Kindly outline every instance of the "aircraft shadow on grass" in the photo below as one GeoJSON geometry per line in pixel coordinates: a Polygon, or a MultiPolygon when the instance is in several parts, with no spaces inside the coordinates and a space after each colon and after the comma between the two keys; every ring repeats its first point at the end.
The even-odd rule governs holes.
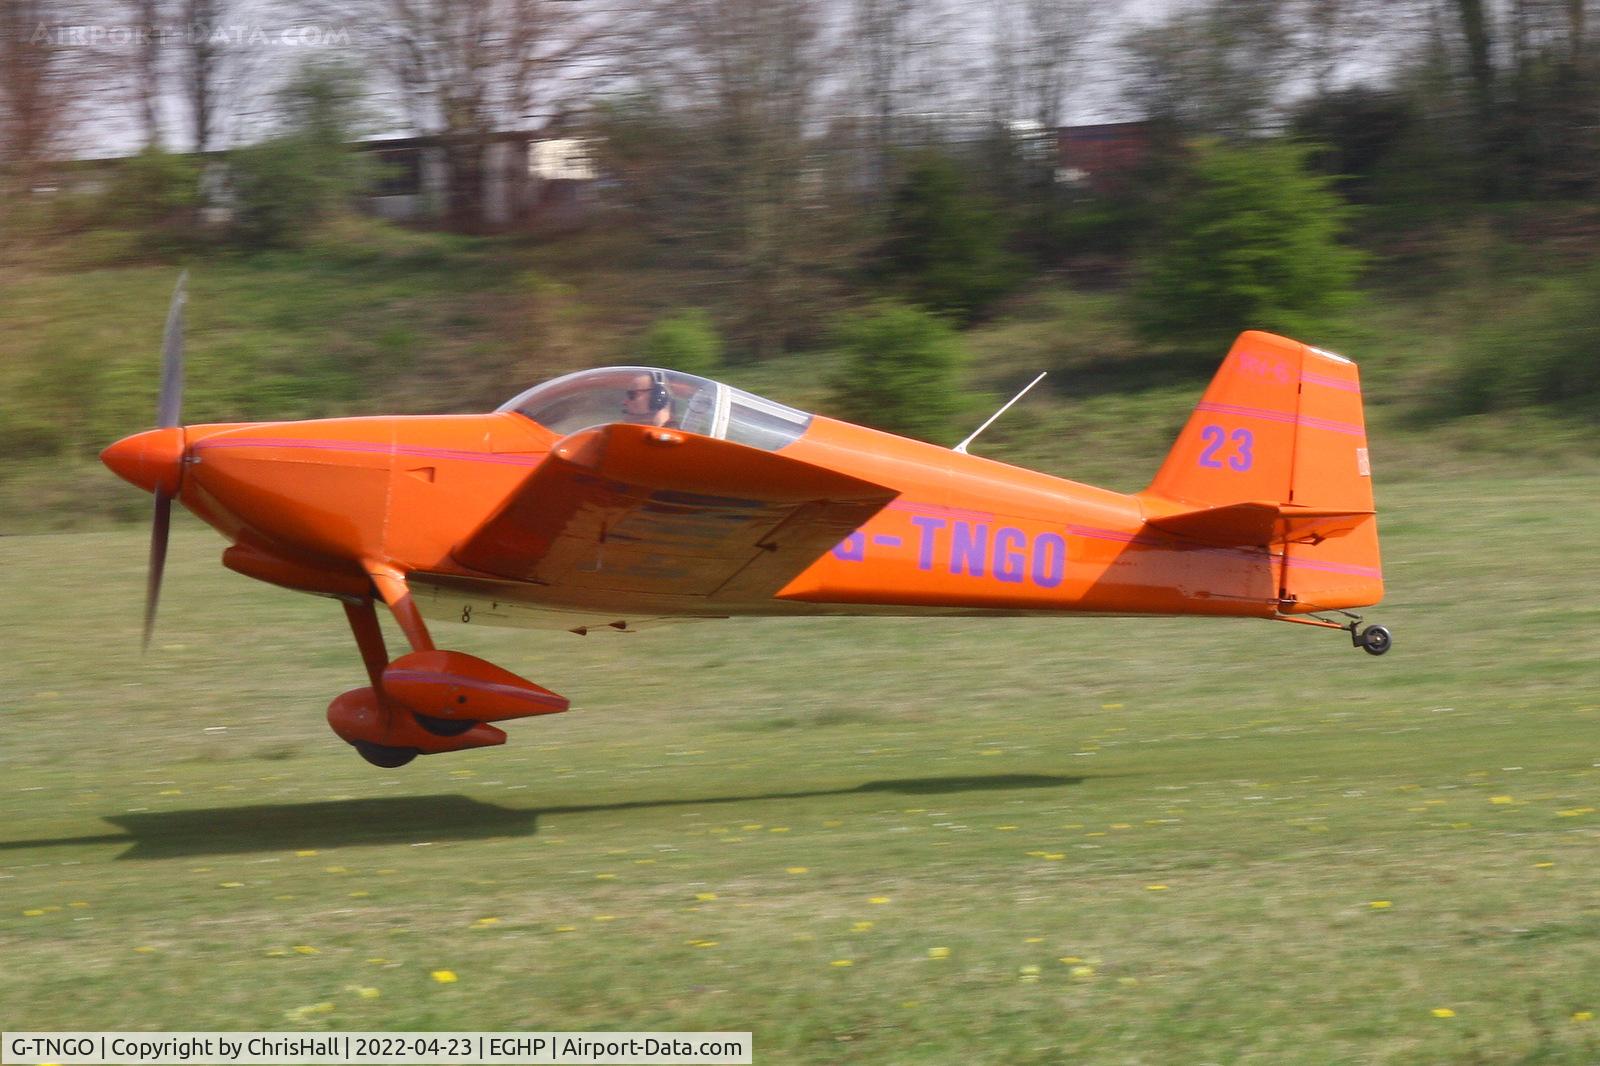
{"type": "Polygon", "coordinates": [[[993,790],[1065,787],[1081,783],[1082,777],[1029,774],[961,776],[870,781],[854,787],[729,796],[682,798],[524,809],[509,808],[459,795],[378,798],[121,814],[104,818],[124,832],[84,836],[0,841],[0,852],[67,845],[131,844],[117,859],[161,859],[237,853],[333,848],[345,846],[450,842],[529,836],[537,833],[539,817],[658,808],[728,804],[875,793],[932,795],[993,790]]]}

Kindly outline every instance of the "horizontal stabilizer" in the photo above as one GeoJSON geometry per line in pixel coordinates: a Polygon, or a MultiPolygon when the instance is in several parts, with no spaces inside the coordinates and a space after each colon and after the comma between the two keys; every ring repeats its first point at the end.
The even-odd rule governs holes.
{"type": "Polygon", "coordinates": [[[1147,518],[1146,524],[1155,529],[1215,546],[1234,547],[1261,546],[1284,542],[1315,543],[1350,533],[1361,521],[1376,513],[1371,510],[1352,511],[1305,507],[1266,501],[1247,501],[1147,518]]]}

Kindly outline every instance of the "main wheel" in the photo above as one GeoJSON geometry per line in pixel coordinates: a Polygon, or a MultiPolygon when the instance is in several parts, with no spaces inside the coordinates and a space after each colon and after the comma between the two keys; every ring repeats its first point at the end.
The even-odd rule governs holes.
{"type": "Polygon", "coordinates": [[[446,719],[413,712],[413,716],[417,723],[426,731],[440,737],[453,737],[461,735],[475,727],[480,723],[474,720],[462,720],[446,719]]]}
{"type": "Polygon", "coordinates": [[[418,749],[389,746],[361,740],[355,740],[350,742],[364,760],[373,765],[383,768],[396,768],[404,766],[414,760],[419,754],[418,749]]]}
{"type": "Polygon", "coordinates": [[[1392,638],[1390,632],[1386,627],[1379,625],[1373,625],[1364,630],[1361,636],[1362,646],[1368,653],[1376,656],[1385,654],[1390,648],[1392,644],[1392,638]]]}

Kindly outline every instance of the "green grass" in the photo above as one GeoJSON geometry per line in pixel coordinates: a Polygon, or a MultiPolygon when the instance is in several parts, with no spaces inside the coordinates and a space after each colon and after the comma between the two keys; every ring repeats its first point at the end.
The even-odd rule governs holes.
{"type": "Polygon", "coordinates": [[[0,1015],[9,1029],[753,1029],[759,1063],[868,1062],[1588,1063],[1600,1058],[1600,1015],[1600,768],[1600,646],[1596,646],[1600,477],[1480,473],[1378,482],[1390,600],[1371,614],[1395,629],[1395,651],[1374,660],[1338,634],[1250,620],[750,620],[596,637],[439,627],[441,643],[483,655],[572,697],[572,713],[511,724],[506,748],[422,759],[400,772],[367,768],[320,721],[327,699],[363,678],[336,606],[251,583],[218,567],[219,539],[180,525],[152,654],[136,652],[145,544],[141,531],[0,538],[0,715],[6,822],[0,841],[0,1015]]]}

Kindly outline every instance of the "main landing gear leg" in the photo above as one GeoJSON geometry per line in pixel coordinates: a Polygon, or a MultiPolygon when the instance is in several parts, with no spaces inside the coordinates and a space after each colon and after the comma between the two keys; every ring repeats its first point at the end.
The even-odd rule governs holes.
{"type": "Polygon", "coordinates": [[[415,604],[403,575],[388,568],[374,565],[368,567],[368,572],[379,594],[389,607],[401,629],[414,651],[434,651],[435,647],[427,628],[415,604]]]}
{"type": "Polygon", "coordinates": [[[371,683],[369,688],[354,690],[337,698],[329,709],[329,723],[368,763],[385,768],[397,768],[411,762],[419,753],[418,749],[381,744],[354,735],[354,730],[380,734],[388,731],[396,711],[383,697],[382,677],[389,660],[384,638],[371,596],[356,601],[341,600],[371,683]]]}

